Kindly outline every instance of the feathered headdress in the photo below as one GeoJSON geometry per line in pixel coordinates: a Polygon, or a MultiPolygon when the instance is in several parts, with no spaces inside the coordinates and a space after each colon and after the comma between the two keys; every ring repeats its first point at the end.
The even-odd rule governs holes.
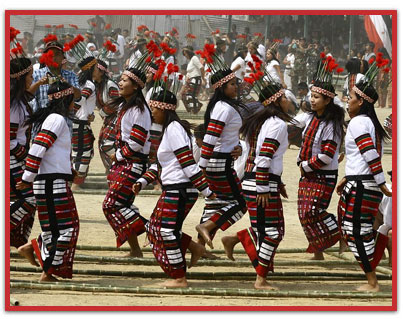
{"type": "Polygon", "coordinates": [[[16,62],[16,68],[10,69],[10,78],[17,79],[31,71],[33,67],[29,59],[26,58],[24,51],[21,45],[17,40],[17,36],[21,32],[13,27],[10,27],[10,58],[16,62]]]}

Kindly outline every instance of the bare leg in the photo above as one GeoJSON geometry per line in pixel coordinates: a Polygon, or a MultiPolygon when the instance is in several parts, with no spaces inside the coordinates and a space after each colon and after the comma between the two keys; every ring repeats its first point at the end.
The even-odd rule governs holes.
{"type": "Polygon", "coordinates": [[[324,257],[323,252],[315,252],[314,255],[315,256],[310,259],[312,260],[324,260],[324,257]]]}
{"type": "Polygon", "coordinates": [[[227,255],[228,259],[235,261],[233,254],[234,247],[237,243],[241,242],[236,234],[235,235],[229,236],[225,236],[221,238],[221,240],[223,244],[226,255],[227,255]]]}
{"type": "Polygon", "coordinates": [[[55,277],[50,274],[48,274],[44,272],[42,272],[39,282],[56,282],[59,280],[55,278],[55,277]]]}
{"type": "Polygon", "coordinates": [[[277,290],[279,289],[275,287],[270,285],[267,281],[265,277],[260,277],[262,276],[257,275],[256,280],[254,286],[255,289],[262,290],[277,290]]]}
{"type": "Polygon", "coordinates": [[[339,241],[339,254],[343,254],[346,250],[347,251],[348,246],[343,238],[342,237],[339,241]]]}
{"type": "Polygon", "coordinates": [[[389,230],[388,233],[388,242],[387,246],[389,258],[389,267],[392,267],[392,230],[389,230]]]}
{"type": "Polygon", "coordinates": [[[217,227],[215,223],[210,220],[209,220],[205,222],[205,223],[197,225],[196,228],[197,231],[208,245],[212,250],[214,248],[212,242],[210,235],[210,232],[214,230],[217,227]]]}
{"type": "Polygon", "coordinates": [[[30,241],[22,246],[21,245],[18,249],[18,253],[22,256],[26,258],[30,263],[31,264],[38,267],[40,266],[36,260],[35,259],[33,246],[32,245],[30,241]]]}
{"type": "Polygon", "coordinates": [[[160,286],[164,287],[173,288],[184,288],[188,287],[188,283],[187,282],[186,277],[181,277],[183,278],[171,279],[166,281],[160,284],[160,286]]]}
{"type": "Polygon", "coordinates": [[[373,272],[366,273],[366,276],[368,283],[364,285],[358,287],[356,290],[359,291],[378,292],[379,290],[379,286],[375,272],[376,271],[371,271],[373,272]]]}
{"type": "Polygon", "coordinates": [[[128,239],[128,241],[130,248],[130,253],[125,255],[125,257],[135,257],[142,258],[143,256],[143,254],[139,245],[137,235],[135,234],[131,234],[128,239]]]}
{"type": "Polygon", "coordinates": [[[196,265],[196,264],[201,257],[206,253],[206,248],[202,245],[191,240],[188,249],[189,249],[191,253],[191,257],[189,265],[189,268],[191,268],[196,265]]]}

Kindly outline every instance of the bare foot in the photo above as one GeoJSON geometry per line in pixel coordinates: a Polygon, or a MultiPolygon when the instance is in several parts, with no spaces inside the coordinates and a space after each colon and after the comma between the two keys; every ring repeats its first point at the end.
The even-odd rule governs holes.
{"type": "Polygon", "coordinates": [[[223,244],[225,252],[229,260],[235,261],[233,254],[234,247],[238,242],[239,241],[237,236],[225,236],[221,238],[221,240],[223,244]]]}
{"type": "Polygon", "coordinates": [[[19,247],[18,249],[18,253],[22,256],[26,258],[30,263],[31,264],[38,267],[40,266],[36,260],[35,261],[34,250],[32,244],[29,242],[24,245],[19,247]]]}
{"type": "Polygon", "coordinates": [[[73,183],[71,187],[71,191],[75,191],[80,190],[82,189],[80,185],[78,184],[73,183]]]}
{"type": "Polygon", "coordinates": [[[278,288],[270,285],[265,278],[258,275],[257,274],[256,282],[255,280],[254,288],[260,290],[279,290],[278,288]]]}
{"type": "Polygon", "coordinates": [[[195,243],[194,245],[193,243],[191,250],[190,248],[191,254],[190,262],[189,264],[189,268],[191,268],[196,265],[199,259],[207,252],[205,247],[202,245],[195,243]]]}
{"type": "Polygon", "coordinates": [[[39,282],[56,282],[59,280],[57,279],[53,276],[44,272],[43,272],[40,277],[39,282]]]}
{"type": "Polygon", "coordinates": [[[378,292],[379,290],[379,285],[377,284],[374,286],[369,284],[365,284],[356,288],[357,291],[374,292],[378,292]]]}
{"type": "Polygon", "coordinates": [[[315,252],[314,255],[315,256],[310,259],[312,260],[324,260],[324,257],[322,252],[315,252]]]}
{"type": "Polygon", "coordinates": [[[173,288],[184,288],[188,287],[188,285],[187,281],[185,277],[183,277],[181,278],[168,280],[160,284],[160,286],[164,287],[173,288]]]}
{"type": "Polygon", "coordinates": [[[131,250],[130,252],[122,256],[125,257],[130,257],[143,258],[143,254],[142,251],[138,250],[140,251],[133,251],[131,250]]]}
{"type": "Polygon", "coordinates": [[[208,251],[207,251],[200,257],[203,259],[213,260],[217,260],[221,258],[220,257],[208,251]]]}
{"type": "Polygon", "coordinates": [[[343,254],[346,250],[347,252],[348,246],[342,237],[339,242],[339,254],[343,254]]]}
{"type": "Polygon", "coordinates": [[[214,247],[211,240],[209,232],[202,224],[200,224],[195,227],[197,231],[202,237],[208,246],[212,249],[214,248],[214,247]]]}

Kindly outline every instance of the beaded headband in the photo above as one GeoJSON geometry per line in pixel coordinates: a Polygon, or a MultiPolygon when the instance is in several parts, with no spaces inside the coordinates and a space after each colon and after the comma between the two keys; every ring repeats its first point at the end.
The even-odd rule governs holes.
{"type": "Polygon", "coordinates": [[[54,45],[49,45],[51,46],[45,47],[44,52],[49,50],[50,49],[54,48],[60,50],[58,51],[62,51],[63,53],[63,49],[58,46],[54,45]]]}
{"type": "Polygon", "coordinates": [[[126,69],[123,73],[123,75],[126,75],[136,82],[142,89],[145,85],[143,81],[141,79],[131,72],[127,70],[126,69]]]}
{"type": "Polygon", "coordinates": [[[102,65],[98,63],[97,66],[97,68],[107,73],[109,73],[108,69],[106,68],[102,65]]]}
{"type": "Polygon", "coordinates": [[[332,98],[332,99],[334,98],[336,94],[325,89],[319,87],[313,86],[312,85],[311,90],[326,96],[332,98]]]}
{"type": "Polygon", "coordinates": [[[69,88],[52,94],[48,94],[48,99],[49,101],[59,99],[66,96],[73,94],[74,94],[74,90],[73,87],[71,87],[69,88]]]}
{"type": "Polygon", "coordinates": [[[150,107],[155,107],[160,109],[175,110],[177,106],[175,104],[171,104],[158,101],[154,100],[150,100],[149,103],[150,107]]]}
{"type": "Polygon", "coordinates": [[[17,78],[25,74],[30,72],[32,70],[33,66],[31,64],[30,66],[23,70],[17,73],[10,74],[10,77],[13,78],[17,78]]]}
{"type": "Polygon", "coordinates": [[[277,93],[274,94],[270,97],[262,102],[263,105],[266,106],[273,102],[274,102],[285,93],[285,90],[284,89],[280,89],[277,93]]]}
{"type": "Polygon", "coordinates": [[[81,66],[81,70],[85,71],[89,69],[94,66],[97,62],[97,59],[95,59],[91,60],[89,63],[85,64],[82,68],[81,66]]]}
{"type": "Polygon", "coordinates": [[[216,89],[220,87],[232,79],[235,78],[235,73],[233,72],[224,77],[223,78],[212,85],[213,88],[216,89]]]}
{"type": "Polygon", "coordinates": [[[376,102],[373,99],[368,96],[358,88],[355,86],[353,86],[353,90],[361,97],[367,101],[372,104],[372,103],[376,102]]]}

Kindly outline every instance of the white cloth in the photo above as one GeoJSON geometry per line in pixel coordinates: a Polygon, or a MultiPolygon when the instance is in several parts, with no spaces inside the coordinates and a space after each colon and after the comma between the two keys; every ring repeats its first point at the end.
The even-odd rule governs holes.
{"type": "Polygon", "coordinates": [[[232,71],[238,66],[240,66],[240,68],[234,72],[237,78],[243,81],[244,76],[246,72],[246,64],[244,60],[240,56],[233,61],[231,65],[231,69],[232,71]]]}
{"type": "MultiPolygon", "coordinates": [[[[383,216],[383,223],[384,224],[379,227],[378,232],[382,233],[385,235],[387,235],[389,229],[392,229],[392,197],[389,197],[385,195],[383,195],[383,197],[379,207],[379,210],[383,216]]],[[[390,184],[386,184],[386,186],[391,192],[392,190],[392,185],[390,184]]]]}
{"type": "MultiPolygon", "coordinates": [[[[359,115],[351,119],[347,128],[345,139],[346,166],[345,171],[346,175],[374,175],[375,182],[379,185],[385,183],[385,178],[381,168],[381,172],[375,172],[378,174],[373,174],[369,164],[372,161],[381,161],[380,155],[378,153],[376,147],[376,138],[374,125],[369,117],[365,115],[359,115]],[[361,154],[360,150],[355,140],[367,134],[370,138],[371,137],[374,147],[367,147],[365,151],[363,148],[363,154],[361,154]]],[[[381,143],[381,157],[383,148],[381,143]]]]}
{"type": "Polygon", "coordinates": [[[243,177],[245,172],[245,167],[249,149],[248,148],[248,144],[244,141],[241,140],[240,143],[241,148],[242,146],[242,153],[234,162],[234,169],[236,172],[239,179],[242,180],[243,177]]]}
{"type": "Polygon", "coordinates": [[[258,54],[261,56],[259,58],[263,59],[265,58],[266,50],[264,45],[263,44],[259,44],[258,47],[257,52],[258,50],[258,54]]]}
{"type": "MultiPolygon", "coordinates": [[[[263,124],[257,137],[255,165],[253,169],[255,173],[258,167],[267,169],[270,174],[281,176],[283,169],[283,156],[288,146],[288,140],[287,123],[278,117],[274,116],[266,120],[263,124]]],[[[257,193],[268,193],[270,190],[268,185],[257,185],[257,193]]]]}
{"type": "MultiPolygon", "coordinates": [[[[137,107],[132,107],[126,111],[121,120],[120,131],[121,129],[121,140],[127,143],[129,147],[132,152],[138,152],[144,154],[149,154],[150,147],[150,143],[149,139],[150,135],[149,133],[151,125],[151,117],[149,108],[146,104],[143,112],[137,107]],[[146,138],[141,137],[141,140],[144,140],[143,144],[137,143],[131,136],[132,129],[137,130],[141,130],[146,132],[146,138]]],[[[121,148],[116,149],[116,157],[118,161],[122,161],[124,159],[121,148]]],[[[136,134],[139,141],[139,134],[136,134]]]]}
{"type": "Polygon", "coordinates": [[[187,78],[190,79],[194,77],[202,76],[201,75],[201,68],[203,68],[203,66],[200,61],[196,55],[194,55],[190,60],[187,66],[187,78]]]}
{"type": "MultiPolygon", "coordinates": [[[[275,67],[275,66],[279,66],[279,62],[273,59],[273,60],[266,64],[266,70],[267,72],[273,80],[279,83],[281,83],[281,80],[279,76],[275,67]]],[[[263,79],[266,81],[271,81],[266,77],[263,79]]]]}
{"type": "Polygon", "coordinates": [[[87,80],[83,87],[81,88],[82,94],[81,100],[77,102],[74,102],[79,105],[80,105],[80,107],[75,114],[75,115],[79,120],[83,120],[87,121],[88,120],[88,116],[92,114],[96,105],[96,97],[95,86],[93,82],[88,80],[87,80]]]}
{"type": "Polygon", "coordinates": [[[18,124],[18,129],[16,139],[10,140],[10,150],[13,150],[18,144],[22,146],[26,146],[27,142],[26,137],[26,131],[28,127],[28,126],[24,124],[29,114],[26,107],[24,103],[20,102],[20,105],[13,105],[10,109],[10,123],[18,124]]]}
{"type": "Polygon", "coordinates": [[[40,131],[45,130],[52,132],[56,137],[55,141],[48,149],[41,144],[33,143],[28,154],[42,159],[37,173],[25,170],[22,179],[28,182],[33,182],[37,174],[53,174],[57,173],[62,174],[72,174],[70,157],[71,155],[71,134],[65,118],[61,115],[53,113],[46,118],[41,127],[40,131]]]}
{"type": "Polygon", "coordinates": [[[136,50],[134,53],[133,51],[129,58],[128,66],[129,68],[133,68],[139,59],[142,55],[143,54],[139,51],[141,50],[136,50]]]}
{"type": "Polygon", "coordinates": [[[118,49],[119,53],[118,58],[120,59],[124,57],[125,49],[125,39],[122,35],[118,34],[117,37],[118,49]]]}

